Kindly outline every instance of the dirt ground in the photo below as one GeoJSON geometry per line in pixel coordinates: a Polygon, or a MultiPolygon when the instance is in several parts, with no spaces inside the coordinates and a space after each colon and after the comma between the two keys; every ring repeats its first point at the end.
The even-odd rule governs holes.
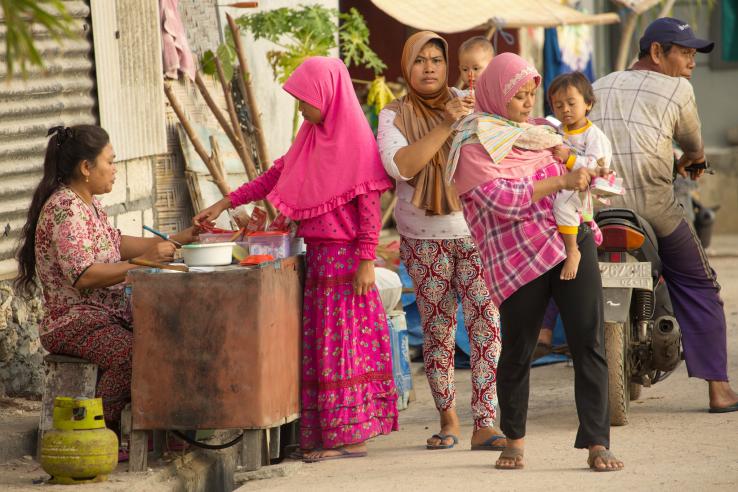
{"type": "MultiPolygon", "coordinates": [[[[702,380],[688,379],[684,363],[668,380],[643,390],[642,399],[631,404],[631,422],[628,426],[612,428],[612,450],[627,464],[624,471],[613,473],[593,473],[586,468],[586,451],[573,449],[577,420],[573,399],[573,370],[564,364],[533,369],[526,454],[527,468],[520,471],[502,471],[492,468],[498,452],[469,451],[471,427],[469,371],[457,371],[457,400],[463,423],[460,443],[455,449],[431,451],[424,449],[425,438],[438,431],[435,410],[423,375],[415,378],[418,398],[408,410],[401,412],[401,431],[370,443],[369,457],[305,465],[294,476],[249,483],[238,490],[326,491],[331,490],[371,491],[412,490],[437,491],[460,490],[625,490],[738,491],[738,412],[720,415],[707,413],[707,385],[702,380]]],[[[738,387],[738,258],[729,255],[713,259],[723,290],[728,326],[729,373],[733,380],[734,388],[738,387]]]]}

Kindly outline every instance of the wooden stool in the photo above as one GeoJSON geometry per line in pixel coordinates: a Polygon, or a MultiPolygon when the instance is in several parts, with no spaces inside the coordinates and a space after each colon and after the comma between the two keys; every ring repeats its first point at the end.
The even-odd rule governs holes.
{"type": "Polygon", "coordinates": [[[53,428],[53,411],[54,401],[57,396],[88,398],[94,398],[97,379],[97,365],[84,359],[58,354],[49,354],[44,357],[44,367],[45,377],[37,443],[37,459],[40,455],[41,441],[45,432],[53,428]]]}

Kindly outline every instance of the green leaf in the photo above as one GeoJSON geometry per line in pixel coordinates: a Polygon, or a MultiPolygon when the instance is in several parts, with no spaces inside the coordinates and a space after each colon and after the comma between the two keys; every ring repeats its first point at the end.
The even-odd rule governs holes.
{"type": "Polygon", "coordinates": [[[339,32],[339,36],[343,58],[347,66],[355,65],[360,66],[364,66],[373,70],[376,76],[386,69],[386,66],[375,52],[370,48],[369,41],[369,30],[362,15],[355,8],[351,8],[348,12],[340,16],[342,23],[339,32]]]}
{"type": "Polygon", "coordinates": [[[8,78],[12,77],[17,63],[24,78],[27,76],[27,64],[43,66],[43,59],[35,45],[32,30],[34,24],[44,27],[52,38],[59,42],[64,38],[70,38],[78,36],[73,30],[74,20],[68,12],[62,0],[0,0],[0,8],[2,9],[6,28],[5,43],[6,63],[8,78]]]}
{"type": "Polygon", "coordinates": [[[207,50],[203,55],[201,59],[201,64],[203,73],[213,76],[216,75],[217,71],[215,61],[216,56],[211,50],[207,50]]]}
{"type": "MultiPolygon", "coordinates": [[[[340,42],[343,58],[347,65],[364,65],[378,74],[387,67],[369,46],[369,31],[363,18],[356,9],[352,9],[346,14],[339,14],[338,10],[318,5],[301,5],[296,8],[280,8],[239,17],[234,21],[242,29],[248,30],[256,40],[265,40],[275,44],[275,49],[270,50],[266,55],[275,79],[282,84],[306,58],[314,56],[327,56],[340,42]],[[343,24],[338,27],[339,19],[343,24]]],[[[217,53],[225,69],[227,65],[235,63],[235,53],[232,49],[232,40],[227,33],[226,42],[217,49],[217,53]],[[223,47],[230,46],[230,51],[223,47]]],[[[204,72],[209,73],[206,64],[207,52],[203,59],[204,72]]]]}
{"type": "Polygon", "coordinates": [[[225,76],[226,80],[229,81],[233,78],[234,68],[236,56],[235,49],[231,46],[226,43],[219,45],[217,52],[217,56],[221,63],[225,76]]]}

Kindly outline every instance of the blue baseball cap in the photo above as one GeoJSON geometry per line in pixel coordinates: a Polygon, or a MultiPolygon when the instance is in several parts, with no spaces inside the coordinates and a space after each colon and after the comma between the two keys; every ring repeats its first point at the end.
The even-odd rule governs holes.
{"type": "Polygon", "coordinates": [[[669,43],[689,48],[693,48],[702,53],[708,53],[712,51],[714,47],[714,42],[695,37],[694,33],[690,26],[687,22],[674,18],[668,17],[664,17],[655,20],[647,27],[639,42],[640,49],[647,52],[653,42],[663,43],[669,43]]]}

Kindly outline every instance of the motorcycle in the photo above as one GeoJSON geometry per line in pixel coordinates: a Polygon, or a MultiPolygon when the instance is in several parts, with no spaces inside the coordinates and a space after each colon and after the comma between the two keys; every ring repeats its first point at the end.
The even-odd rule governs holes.
{"type": "Polygon", "coordinates": [[[595,212],[595,220],[602,232],[603,241],[599,248],[599,262],[603,288],[605,332],[605,347],[607,356],[609,379],[609,404],[611,425],[626,425],[628,421],[629,403],[639,398],[643,387],[648,387],[664,380],[678,367],[682,359],[681,332],[673,310],[668,291],[661,273],[662,267],[659,257],[657,237],[648,222],[631,210],[622,208],[605,208],[595,212]]]}

